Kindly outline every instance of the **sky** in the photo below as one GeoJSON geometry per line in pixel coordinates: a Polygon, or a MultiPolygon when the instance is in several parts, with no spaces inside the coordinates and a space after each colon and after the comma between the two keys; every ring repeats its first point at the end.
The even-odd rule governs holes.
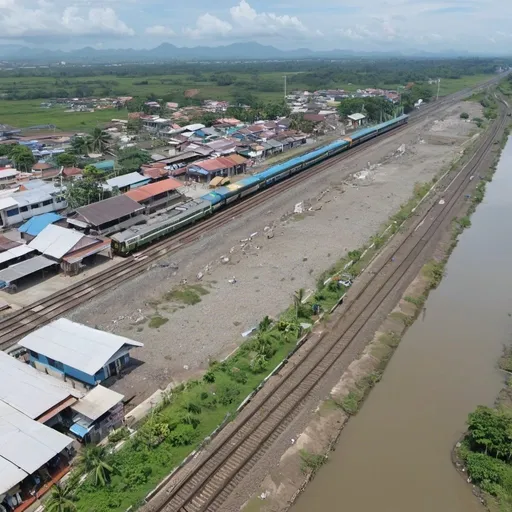
{"type": "Polygon", "coordinates": [[[190,0],[186,1],[168,0],[0,0],[0,44],[17,44],[66,50],[87,46],[98,48],[150,48],[166,42],[181,46],[215,46],[239,42],[255,41],[283,49],[308,48],[318,50],[341,49],[371,51],[423,50],[436,52],[448,50],[497,54],[512,53],[512,0],[347,0],[190,0]]]}

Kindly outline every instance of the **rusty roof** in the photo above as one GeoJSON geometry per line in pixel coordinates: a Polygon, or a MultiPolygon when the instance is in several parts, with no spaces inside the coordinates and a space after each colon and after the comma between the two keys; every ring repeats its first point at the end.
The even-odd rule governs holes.
{"type": "Polygon", "coordinates": [[[125,195],[120,195],[102,201],[78,208],[76,212],[84,221],[93,226],[98,226],[132,214],[143,209],[143,206],[125,195]]]}
{"type": "Polygon", "coordinates": [[[42,162],[38,162],[32,166],[32,170],[40,170],[53,169],[54,167],[54,166],[47,163],[42,162]]]}
{"type": "Polygon", "coordinates": [[[181,182],[172,178],[168,178],[163,180],[153,183],[136,188],[125,193],[124,195],[138,202],[146,200],[152,197],[165,192],[173,191],[182,186],[181,182]]]}

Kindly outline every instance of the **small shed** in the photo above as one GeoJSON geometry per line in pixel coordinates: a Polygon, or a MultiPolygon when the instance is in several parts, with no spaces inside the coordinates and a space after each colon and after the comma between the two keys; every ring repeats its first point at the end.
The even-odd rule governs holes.
{"type": "Polygon", "coordinates": [[[89,442],[98,443],[103,439],[113,430],[120,427],[122,424],[124,416],[123,395],[102,386],[98,385],[72,406],[73,413],[75,413],[70,431],[80,442],[89,443],[89,442]]]}
{"type": "Polygon", "coordinates": [[[137,172],[133,172],[105,180],[107,184],[110,189],[118,188],[120,192],[127,192],[128,190],[136,188],[147,184],[150,182],[150,178],[142,175],[137,172]]]}
{"type": "Polygon", "coordinates": [[[357,128],[366,124],[366,116],[363,114],[359,113],[355,113],[347,116],[348,122],[347,124],[349,128],[357,128]]]}
{"type": "Polygon", "coordinates": [[[59,319],[36,330],[21,339],[18,344],[28,350],[30,363],[39,370],[67,379],[76,380],[90,386],[94,386],[113,375],[118,375],[121,371],[130,361],[130,350],[135,347],[143,347],[142,343],[76,323],[64,318],[59,319]]]}

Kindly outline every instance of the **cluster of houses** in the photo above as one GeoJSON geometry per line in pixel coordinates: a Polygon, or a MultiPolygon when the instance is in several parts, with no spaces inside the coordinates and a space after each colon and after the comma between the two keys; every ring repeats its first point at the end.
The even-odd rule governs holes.
{"type": "Polygon", "coordinates": [[[130,350],[144,346],[141,343],[64,319],[59,319],[34,331],[21,339],[10,353],[0,352],[0,429],[2,436],[0,447],[0,510],[22,512],[32,505],[70,470],[70,464],[81,444],[102,442],[112,431],[124,425],[124,396],[108,387],[119,377],[130,362],[130,350]]]}

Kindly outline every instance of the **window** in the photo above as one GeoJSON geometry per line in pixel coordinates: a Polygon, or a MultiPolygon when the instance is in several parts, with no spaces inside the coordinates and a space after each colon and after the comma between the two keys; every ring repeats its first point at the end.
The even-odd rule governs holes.
{"type": "Polygon", "coordinates": [[[31,357],[35,358],[33,359],[38,359],[38,354],[35,352],[31,350],[29,352],[31,357]]]}
{"type": "Polygon", "coordinates": [[[45,206],[52,205],[53,201],[51,200],[45,200],[47,201],[43,201],[42,205],[45,206]]]}
{"type": "Polygon", "coordinates": [[[20,206],[20,211],[23,212],[28,212],[28,206],[22,206],[21,208],[20,206]]]}
{"type": "Polygon", "coordinates": [[[19,210],[18,208],[14,208],[10,210],[7,210],[7,217],[11,217],[15,216],[19,214],[19,210]]]}
{"type": "Polygon", "coordinates": [[[63,363],[56,361],[54,363],[54,367],[58,370],[64,372],[64,368],[63,363]]]}

